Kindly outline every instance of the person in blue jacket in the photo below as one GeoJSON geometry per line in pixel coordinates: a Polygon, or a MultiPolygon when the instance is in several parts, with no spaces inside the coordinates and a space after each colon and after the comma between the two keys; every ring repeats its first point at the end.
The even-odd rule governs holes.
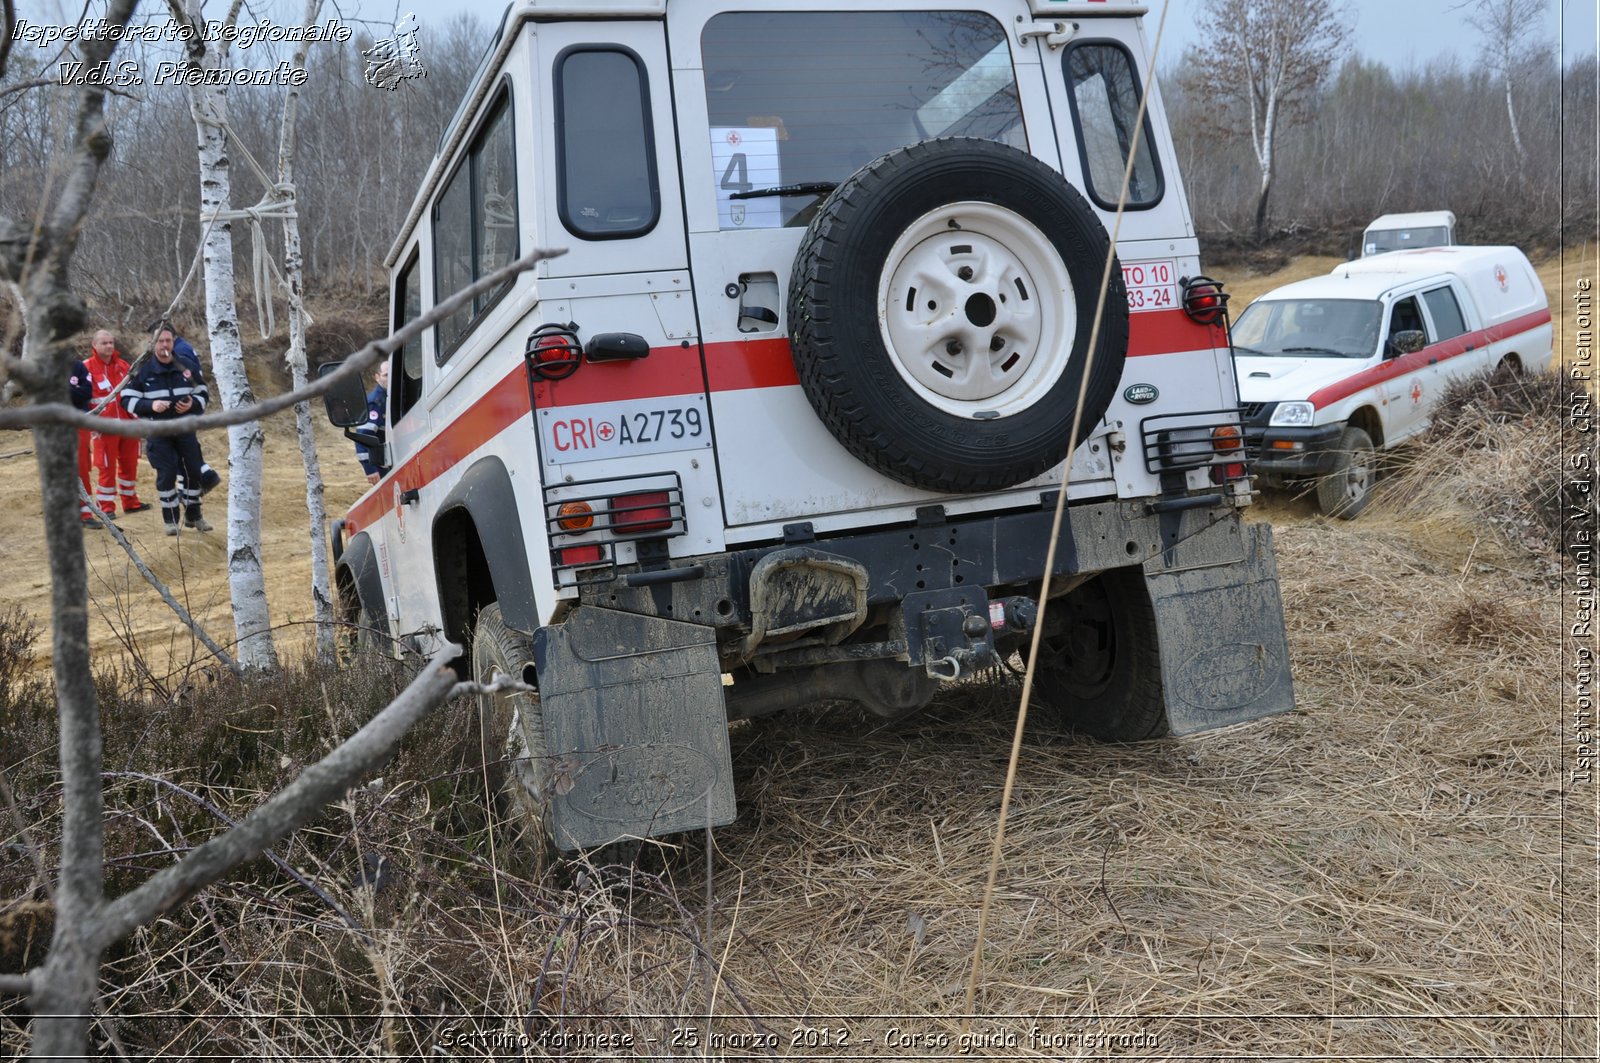
{"type": "Polygon", "coordinates": [[[375,375],[375,386],[367,395],[367,419],[363,428],[356,431],[356,456],[366,474],[369,484],[376,484],[390,470],[385,461],[387,389],[390,377],[389,363],[385,361],[379,365],[375,375]]]}
{"type": "MultiPolygon", "coordinates": [[[[200,371],[200,360],[197,352],[181,335],[177,334],[174,326],[169,322],[163,322],[160,327],[173,331],[173,352],[176,357],[185,361],[196,372],[200,371]]],[[[204,459],[202,454],[200,469],[200,491],[203,496],[220,484],[221,478],[204,459]]]]}
{"type": "MultiPolygon", "coordinates": [[[[199,365],[177,357],[174,352],[174,332],[165,326],[157,331],[153,357],[133,374],[123,392],[124,407],[136,417],[161,420],[200,415],[206,406],[210,394],[199,365]]],[[[185,526],[203,532],[213,530],[201,513],[202,460],[198,441],[193,431],[174,436],[151,437],[146,452],[156,472],[156,486],[162,509],[166,535],[178,535],[180,503],[179,474],[185,478],[181,496],[185,526]]]]}

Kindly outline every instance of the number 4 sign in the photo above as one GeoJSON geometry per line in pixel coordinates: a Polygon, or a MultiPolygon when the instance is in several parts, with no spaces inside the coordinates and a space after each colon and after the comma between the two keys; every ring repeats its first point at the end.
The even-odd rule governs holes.
{"type": "Polygon", "coordinates": [[[782,184],[777,130],[772,128],[712,127],[710,131],[713,177],[716,183],[720,229],[773,228],[782,226],[781,200],[774,198],[731,200],[732,193],[775,187],[782,184]]]}

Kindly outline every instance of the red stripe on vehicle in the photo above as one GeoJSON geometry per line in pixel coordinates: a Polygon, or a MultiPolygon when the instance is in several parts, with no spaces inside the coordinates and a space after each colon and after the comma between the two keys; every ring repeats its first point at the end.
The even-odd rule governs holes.
{"type": "MultiPolygon", "coordinates": [[[[346,517],[346,532],[351,535],[369,527],[395,508],[395,490],[421,490],[518,420],[528,416],[532,408],[545,409],[703,393],[707,379],[712,393],[800,385],[787,337],[705,343],[704,377],[697,346],[653,347],[645,359],[585,364],[565,380],[536,382],[531,405],[524,366],[520,363],[381,483],[382,487],[358,502],[346,517]]],[[[1138,313],[1131,316],[1129,356],[1188,352],[1226,345],[1226,334],[1220,327],[1195,325],[1181,310],[1138,313]]]]}
{"type": "Polygon", "coordinates": [[[1130,313],[1130,332],[1128,356],[1133,357],[1227,348],[1227,333],[1220,324],[1208,326],[1195,323],[1183,310],[1170,310],[1130,313]]]}
{"type": "Polygon", "coordinates": [[[1487,328],[1464,334],[1358,372],[1313,393],[1308,400],[1315,408],[1320,409],[1388,380],[1423,368],[1432,362],[1441,362],[1461,355],[1472,349],[1519,335],[1550,323],[1552,319],[1548,307],[1487,328]]]}
{"type": "Polygon", "coordinates": [[[525,369],[519,364],[417,452],[412,458],[386,476],[379,488],[353,506],[346,519],[346,530],[350,535],[371,526],[395,507],[397,490],[419,490],[441,476],[512,424],[530,415],[530,406],[525,369]]]}
{"type": "Polygon", "coordinates": [[[793,361],[790,344],[786,338],[771,338],[762,340],[709,343],[705,345],[707,377],[713,392],[784,386],[799,386],[799,380],[793,361]]]}
{"type": "Polygon", "coordinates": [[[563,380],[537,382],[534,388],[534,404],[540,409],[703,393],[704,387],[699,351],[695,344],[687,346],[653,347],[645,358],[599,363],[584,362],[573,375],[563,380]]]}

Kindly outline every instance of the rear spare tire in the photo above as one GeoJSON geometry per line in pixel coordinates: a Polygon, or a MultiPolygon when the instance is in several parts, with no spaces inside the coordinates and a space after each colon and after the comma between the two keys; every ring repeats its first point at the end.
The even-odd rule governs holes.
{"type": "Polygon", "coordinates": [[[901,482],[933,491],[980,491],[1008,487],[1032,478],[1063,461],[1104,416],[1122,372],[1128,337],[1127,300],[1119,266],[1113,263],[1107,303],[1092,360],[1089,341],[1110,238],[1089,205],[1058,173],[1024,152],[990,141],[954,138],[923,142],[888,153],[863,168],[827,196],[802,240],[792,275],[788,309],[794,362],[808,399],[830,432],[861,462],[901,482]],[[1071,433],[1086,373],[1089,379],[1076,438],[1071,433]]]}

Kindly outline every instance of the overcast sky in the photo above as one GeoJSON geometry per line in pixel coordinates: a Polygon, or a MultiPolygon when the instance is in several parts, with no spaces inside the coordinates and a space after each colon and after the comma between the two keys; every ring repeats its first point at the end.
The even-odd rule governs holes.
{"type": "MultiPolygon", "coordinates": [[[[1399,70],[1445,55],[1455,55],[1465,62],[1475,57],[1479,46],[1478,35],[1460,13],[1450,10],[1461,0],[1348,0],[1355,17],[1354,51],[1399,70]]],[[[1596,0],[1547,0],[1547,15],[1542,35],[1553,43],[1564,33],[1564,53],[1568,59],[1597,51],[1596,0]]],[[[462,9],[472,11],[487,25],[497,24],[508,0],[450,0],[444,3],[383,0],[366,0],[358,6],[371,18],[386,19],[391,11],[414,11],[423,23],[443,21],[462,9]]],[[[1198,0],[1174,0],[1161,46],[1163,68],[1187,47],[1201,41],[1198,0]]],[[[1165,0],[1147,0],[1150,11],[1146,18],[1146,38],[1153,42],[1165,0]]],[[[354,0],[339,0],[341,9],[350,9],[354,0]]]]}

